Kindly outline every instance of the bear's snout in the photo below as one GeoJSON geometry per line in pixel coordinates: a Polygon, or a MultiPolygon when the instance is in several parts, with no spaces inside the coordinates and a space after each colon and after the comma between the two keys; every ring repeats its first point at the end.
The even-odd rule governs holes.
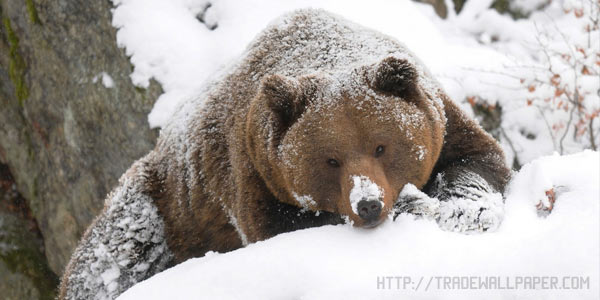
{"type": "Polygon", "coordinates": [[[363,175],[350,176],[351,188],[349,192],[348,204],[350,204],[349,208],[351,209],[350,217],[353,221],[355,226],[370,228],[379,225],[383,220],[383,213],[385,205],[384,196],[384,188],[372,181],[371,178],[363,175]]]}
{"type": "Polygon", "coordinates": [[[378,222],[382,209],[382,200],[368,200],[365,198],[358,202],[357,207],[359,215],[365,222],[365,227],[369,227],[377,225],[377,220],[378,222]]]}

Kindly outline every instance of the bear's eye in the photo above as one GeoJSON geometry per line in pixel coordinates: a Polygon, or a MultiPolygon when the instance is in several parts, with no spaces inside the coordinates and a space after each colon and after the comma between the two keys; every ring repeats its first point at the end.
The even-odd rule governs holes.
{"type": "Polygon", "coordinates": [[[383,145],[379,145],[375,150],[375,157],[380,157],[385,151],[385,147],[383,145]]]}
{"type": "Polygon", "coordinates": [[[334,159],[328,159],[327,162],[330,166],[335,167],[336,167],[336,168],[340,166],[338,161],[334,159]]]}

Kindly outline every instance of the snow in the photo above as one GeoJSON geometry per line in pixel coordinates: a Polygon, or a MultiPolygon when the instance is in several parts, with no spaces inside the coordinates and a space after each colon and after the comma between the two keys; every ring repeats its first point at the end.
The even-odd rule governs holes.
{"type": "MultiPolygon", "coordinates": [[[[600,156],[598,152],[586,151],[571,155],[552,155],[533,161],[516,174],[509,185],[506,197],[506,213],[502,225],[494,232],[466,235],[441,230],[434,221],[403,214],[373,229],[359,229],[349,225],[327,226],[286,233],[232,252],[222,254],[211,252],[201,258],[194,258],[136,285],[122,295],[118,299],[286,299],[390,299],[407,298],[431,299],[443,297],[447,299],[597,299],[599,291],[600,237],[599,208],[600,156]],[[444,280],[500,281],[499,289],[444,289],[444,280]],[[539,217],[535,205],[550,187],[564,187],[557,197],[553,211],[545,217],[539,217]],[[557,281],[556,289],[550,289],[549,285],[525,286],[524,281],[531,283],[536,280],[557,281]],[[577,282],[580,276],[583,289],[568,289],[563,283],[577,282]],[[396,275],[413,281],[406,287],[396,285],[396,275]],[[384,283],[390,278],[391,286],[384,283]],[[522,284],[515,287],[517,280],[522,284]]],[[[420,194],[416,188],[408,186],[403,190],[403,194],[420,194]]]]}
{"type": "Polygon", "coordinates": [[[551,1],[545,0],[513,0],[509,5],[513,8],[518,10],[524,13],[530,13],[546,4],[551,1]]]}
{"type": "Polygon", "coordinates": [[[353,183],[353,186],[350,192],[349,199],[352,210],[357,216],[359,213],[357,206],[359,202],[363,200],[370,201],[378,201],[381,205],[382,211],[384,208],[384,202],[382,201],[384,193],[384,190],[376,184],[370,180],[370,178],[365,176],[359,175],[361,176],[351,176],[350,179],[353,183]]]}
{"type": "Polygon", "coordinates": [[[431,219],[438,220],[440,213],[440,203],[439,199],[429,197],[428,195],[421,191],[411,183],[407,183],[401,191],[395,204],[395,213],[410,213],[418,216],[422,216],[431,219]]]}
{"type": "Polygon", "coordinates": [[[399,195],[399,198],[404,198],[411,197],[415,198],[422,197],[428,197],[428,196],[417,188],[417,187],[410,183],[409,183],[404,186],[399,195]]]}
{"type": "Polygon", "coordinates": [[[238,223],[237,219],[232,212],[232,211],[224,207],[223,207],[229,219],[229,223],[234,227],[244,246],[248,245],[248,239],[246,235],[242,230],[238,223]]]}
{"type": "Polygon", "coordinates": [[[105,72],[103,72],[102,75],[102,83],[106,88],[110,88],[114,87],[114,81],[110,75],[109,75],[105,72]]]}
{"type": "Polygon", "coordinates": [[[427,151],[425,147],[421,145],[417,145],[419,146],[416,146],[417,150],[416,152],[417,154],[417,158],[420,162],[421,161],[425,158],[425,153],[426,155],[427,151]]]}
{"type": "Polygon", "coordinates": [[[115,84],[114,85],[114,81],[112,78],[109,74],[105,72],[102,72],[92,78],[92,82],[95,83],[100,79],[104,87],[109,88],[113,88],[115,84]]]}
{"type": "Polygon", "coordinates": [[[307,195],[298,195],[297,193],[293,193],[293,196],[300,206],[306,209],[310,209],[311,207],[315,207],[317,204],[312,197],[313,196],[307,195]]]}
{"type": "Polygon", "coordinates": [[[120,275],[120,273],[119,268],[115,265],[114,264],[111,268],[103,272],[100,276],[101,277],[104,284],[104,285],[108,286],[115,281],[117,280],[120,275]]]}

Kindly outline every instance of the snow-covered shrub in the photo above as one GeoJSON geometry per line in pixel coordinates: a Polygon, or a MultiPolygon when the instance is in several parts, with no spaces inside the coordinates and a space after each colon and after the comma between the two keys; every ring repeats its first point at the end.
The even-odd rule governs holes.
{"type": "Polygon", "coordinates": [[[540,1],[536,4],[510,0],[511,4],[527,12],[528,18],[515,20],[510,15],[502,15],[492,7],[493,0],[467,1],[464,8],[459,14],[451,14],[447,20],[435,20],[439,27],[448,33],[448,39],[487,52],[472,56],[471,60],[479,63],[468,63],[446,70],[440,75],[443,83],[453,94],[455,100],[462,100],[465,108],[471,107],[475,115],[486,129],[500,141],[507,154],[509,164],[517,168],[535,158],[555,152],[572,153],[587,149],[597,149],[600,139],[600,123],[597,119],[600,112],[599,90],[600,86],[600,33],[598,26],[600,1],[592,0],[564,0],[540,1]]]}
{"type": "Polygon", "coordinates": [[[526,104],[535,108],[544,122],[554,150],[561,153],[578,151],[589,148],[595,150],[598,146],[600,123],[596,121],[600,112],[599,89],[600,79],[598,69],[600,65],[600,52],[598,22],[600,14],[600,2],[587,0],[561,2],[564,15],[559,18],[559,22],[552,21],[544,27],[535,23],[537,49],[533,53],[536,63],[522,65],[521,89],[526,89],[529,95],[526,99],[526,104]]]}

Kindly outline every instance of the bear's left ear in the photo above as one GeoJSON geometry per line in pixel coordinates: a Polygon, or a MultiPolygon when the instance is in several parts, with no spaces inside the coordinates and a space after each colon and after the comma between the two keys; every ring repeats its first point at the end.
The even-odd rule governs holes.
{"type": "Polygon", "coordinates": [[[270,75],[263,80],[260,91],[266,102],[267,106],[274,114],[280,131],[283,131],[290,127],[300,116],[303,112],[306,104],[301,89],[299,81],[294,78],[277,75],[270,75]]]}
{"type": "Polygon", "coordinates": [[[371,79],[372,89],[404,98],[409,98],[416,92],[417,78],[418,76],[417,71],[411,63],[405,59],[402,59],[394,57],[387,57],[379,63],[375,65],[373,77],[371,79]]]}

